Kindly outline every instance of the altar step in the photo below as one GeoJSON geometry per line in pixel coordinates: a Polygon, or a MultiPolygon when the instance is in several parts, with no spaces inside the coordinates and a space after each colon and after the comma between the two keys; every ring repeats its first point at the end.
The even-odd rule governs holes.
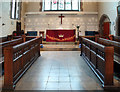
{"type": "Polygon", "coordinates": [[[80,48],[41,48],[41,51],[80,51],[80,48]]]}
{"type": "Polygon", "coordinates": [[[43,44],[47,44],[60,45],[75,45],[73,44],[79,45],[79,42],[78,41],[74,42],[50,42],[42,41],[43,44]]]}
{"type": "Polygon", "coordinates": [[[79,45],[74,45],[76,44],[71,45],[67,45],[55,44],[43,44],[43,48],[41,48],[41,51],[80,51],[79,45]]]}

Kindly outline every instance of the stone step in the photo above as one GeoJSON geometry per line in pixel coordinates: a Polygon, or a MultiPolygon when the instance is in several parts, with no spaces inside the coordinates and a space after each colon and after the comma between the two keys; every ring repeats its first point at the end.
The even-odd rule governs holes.
{"type": "Polygon", "coordinates": [[[78,41],[74,42],[50,42],[42,41],[42,44],[50,44],[55,45],[53,44],[65,45],[63,44],[68,45],[77,44],[78,46],[79,42],[78,41]]]}
{"type": "Polygon", "coordinates": [[[78,48],[41,48],[41,51],[80,51],[82,49],[78,48]]]}

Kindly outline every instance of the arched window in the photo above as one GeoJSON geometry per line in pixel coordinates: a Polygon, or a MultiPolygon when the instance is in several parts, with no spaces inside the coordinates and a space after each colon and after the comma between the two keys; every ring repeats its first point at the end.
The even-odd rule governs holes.
{"type": "Polygon", "coordinates": [[[21,0],[11,0],[11,8],[10,15],[11,19],[20,19],[21,15],[21,0]]]}
{"type": "Polygon", "coordinates": [[[80,0],[44,0],[43,3],[43,7],[44,9],[42,10],[47,11],[80,11],[80,0]]]}

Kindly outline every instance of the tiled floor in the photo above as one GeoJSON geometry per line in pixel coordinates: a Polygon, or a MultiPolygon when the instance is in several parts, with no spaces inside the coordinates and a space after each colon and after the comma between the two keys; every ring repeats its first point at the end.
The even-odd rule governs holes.
{"type": "Polygon", "coordinates": [[[94,74],[82,58],[81,56],[80,58],[80,52],[78,51],[45,51],[41,52],[41,54],[42,56],[38,58],[38,59],[26,73],[22,78],[17,84],[16,86],[16,90],[104,90],[101,88],[101,84],[94,74]]]}

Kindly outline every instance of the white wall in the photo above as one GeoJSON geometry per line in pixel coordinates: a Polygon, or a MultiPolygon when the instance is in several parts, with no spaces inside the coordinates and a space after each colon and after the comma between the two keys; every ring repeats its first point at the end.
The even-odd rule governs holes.
{"type": "Polygon", "coordinates": [[[11,35],[14,30],[16,30],[16,21],[15,20],[11,20],[10,17],[10,2],[2,2],[2,11],[1,10],[0,12],[2,12],[2,16],[1,15],[2,23],[6,24],[3,26],[2,27],[2,35],[0,35],[0,37],[7,36],[7,35],[11,35]]]}
{"type": "Polygon", "coordinates": [[[26,6],[26,12],[39,12],[40,6],[39,2],[30,2],[26,3],[27,8],[26,6]]]}
{"type": "Polygon", "coordinates": [[[83,5],[83,11],[86,12],[98,12],[98,3],[96,2],[84,2],[83,5]]]}
{"type": "Polygon", "coordinates": [[[25,29],[24,25],[24,21],[26,9],[26,5],[27,3],[26,2],[22,2],[21,15],[21,30],[24,30],[25,29]]]}
{"type": "Polygon", "coordinates": [[[2,15],[2,2],[0,2],[0,38],[2,35],[2,17],[1,19],[2,15]]]}
{"type": "Polygon", "coordinates": [[[98,11],[99,15],[98,13],[98,18],[100,21],[100,17],[104,14],[105,14],[110,18],[111,24],[111,34],[115,35],[116,31],[115,28],[116,22],[117,12],[117,8],[118,2],[99,2],[98,5],[98,11]]]}
{"type": "Polygon", "coordinates": [[[46,29],[63,29],[61,28],[66,29],[76,29],[76,25],[80,25],[80,30],[81,32],[82,30],[81,35],[85,35],[85,31],[97,31],[98,29],[98,15],[64,15],[65,17],[63,19],[63,23],[61,26],[61,20],[58,16],[60,15],[28,15],[26,19],[25,18],[25,23],[26,27],[25,28],[26,32],[29,31],[45,31],[46,33],[46,29]]]}

